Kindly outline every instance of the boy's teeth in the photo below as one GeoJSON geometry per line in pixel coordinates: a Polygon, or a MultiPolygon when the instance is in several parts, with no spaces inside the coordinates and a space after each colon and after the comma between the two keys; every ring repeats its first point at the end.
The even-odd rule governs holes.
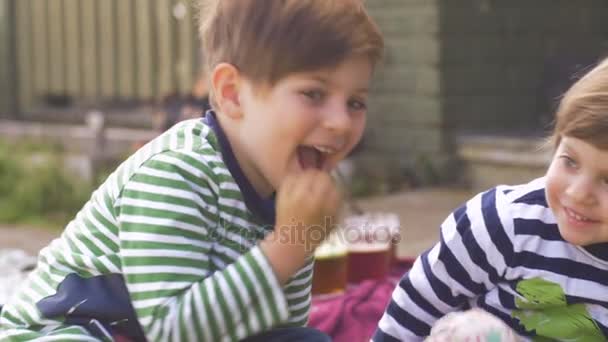
{"type": "Polygon", "coordinates": [[[335,152],[334,149],[328,147],[316,145],[315,144],[314,148],[323,153],[330,154],[335,152]]]}

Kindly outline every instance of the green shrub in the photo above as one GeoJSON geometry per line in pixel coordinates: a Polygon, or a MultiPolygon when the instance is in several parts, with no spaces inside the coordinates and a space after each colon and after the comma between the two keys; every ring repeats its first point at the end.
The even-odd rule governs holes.
{"type": "Polygon", "coordinates": [[[0,222],[11,223],[32,223],[61,228],[71,219],[87,200],[93,189],[93,185],[78,180],[64,171],[61,152],[53,147],[28,143],[16,145],[0,142],[0,222]]]}

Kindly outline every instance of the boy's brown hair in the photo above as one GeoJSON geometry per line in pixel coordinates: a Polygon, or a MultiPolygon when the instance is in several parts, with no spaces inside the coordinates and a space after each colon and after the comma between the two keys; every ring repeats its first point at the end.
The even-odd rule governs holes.
{"type": "Polygon", "coordinates": [[[602,61],[573,85],[565,94],[559,105],[556,115],[556,124],[551,138],[554,148],[558,148],[562,136],[567,136],[580,139],[602,150],[608,150],[608,58],[602,61]]]}
{"type": "Polygon", "coordinates": [[[224,62],[234,65],[242,75],[257,84],[273,86],[277,81],[291,73],[304,72],[337,65],[349,57],[359,55],[368,57],[373,66],[381,59],[384,43],[380,31],[365,9],[362,0],[200,0],[200,21],[199,32],[201,37],[205,68],[209,74],[217,64],[224,62]]]}

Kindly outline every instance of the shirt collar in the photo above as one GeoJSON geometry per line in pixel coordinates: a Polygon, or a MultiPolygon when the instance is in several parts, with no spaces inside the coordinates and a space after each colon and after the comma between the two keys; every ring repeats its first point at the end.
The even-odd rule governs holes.
{"type": "Polygon", "coordinates": [[[608,262],[608,243],[600,243],[596,244],[590,245],[582,247],[586,250],[586,251],[595,257],[604,261],[608,262]]]}
{"type": "Polygon", "coordinates": [[[216,113],[212,110],[207,111],[203,120],[214,132],[217,137],[224,163],[235,180],[243,196],[247,208],[258,218],[265,224],[270,225],[274,228],[275,220],[275,197],[274,193],[269,199],[262,198],[257,192],[242,171],[234,154],[229,141],[222,129],[216,117],[216,113]]]}

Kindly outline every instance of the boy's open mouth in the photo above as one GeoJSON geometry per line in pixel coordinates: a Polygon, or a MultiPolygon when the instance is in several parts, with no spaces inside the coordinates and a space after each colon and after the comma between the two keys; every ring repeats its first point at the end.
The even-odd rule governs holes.
{"type": "Polygon", "coordinates": [[[297,152],[298,158],[301,168],[305,170],[310,168],[314,168],[322,170],[325,163],[327,154],[332,153],[333,150],[325,147],[317,146],[306,146],[302,145],[297,147],[297,152]]]}

